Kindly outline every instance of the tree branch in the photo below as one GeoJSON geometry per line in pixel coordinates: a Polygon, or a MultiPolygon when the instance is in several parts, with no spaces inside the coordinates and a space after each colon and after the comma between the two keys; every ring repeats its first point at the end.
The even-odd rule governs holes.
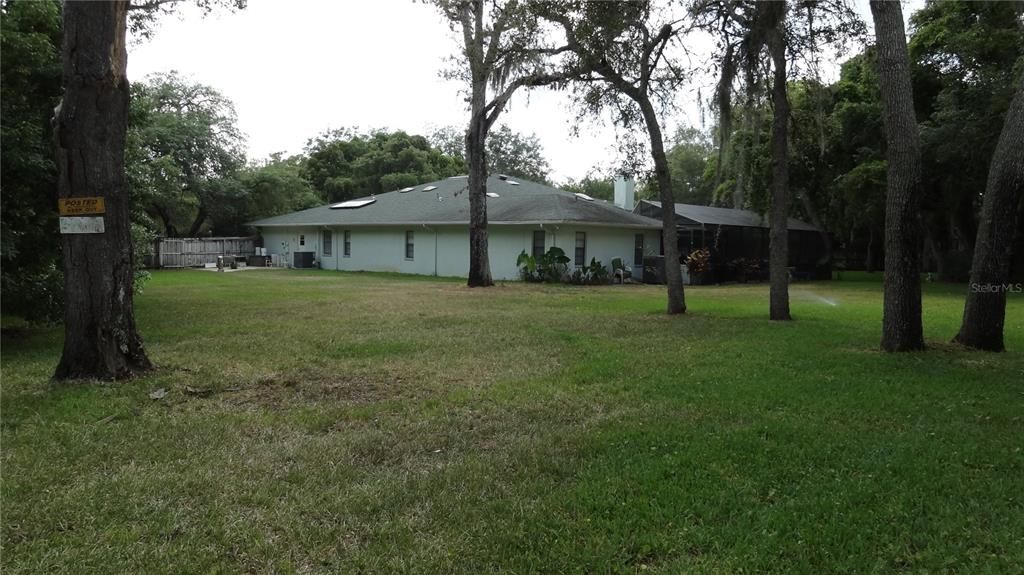
{"type": "Polygon", "coordinates": [[[503,9],[489,34],[490,39],[484,59],[484,69],[491,69],[495,63],[503,54],[499,56],[500,43],[500,39],[506,28],[509,16],[509,12],[503,9]]]}
{"type": "Polygon", "coordinates": [[[557,74],[543,73],[537,73],[521,77],[517,79],[510,84],[484,108],[486,129],[490,128],[496,120],[516,90],[525,86],[534,87],[539,86],[543,86],[565,81],[571,77],[570,73],[566,72],[557,74]]]}
{"type": "Polygon", "coordinates": [[[127,9],[130,11],[140,10],[145,11],[149,11],[160,7],[164,5],[179,3],[182,0],[146,0],[142,2],[135,1],[131,2],[130,1],[127,9]]]}

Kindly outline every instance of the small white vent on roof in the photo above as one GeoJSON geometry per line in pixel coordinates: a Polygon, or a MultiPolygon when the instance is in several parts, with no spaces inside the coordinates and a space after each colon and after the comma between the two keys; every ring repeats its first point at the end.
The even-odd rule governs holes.
{"type": "Polygon", "coordinates": [[[407,193],[412,191],[416,188],[414,187],[407,187],[400,190],[398,191],[401,193],[407,193]]]}
{"type": "Polygon", "coordinates": [[[468,178],[468,175],[455,175],[457,176],[452,176],[447,179],[455,179],[468,178]]]}
{"type": "Polygon", "coordinates": [[[487,197],[494,198],[496,198],[500,197],[498,193],[492,192],[486,192],[487,197]]]}
{"type": "Polygon", "coordinates": [[[426,186],[420,191],[426,192],[431,191],[437,189],[437,186],[426,186]]]}
{"type": "Polygon", "coordinates": [[[511,185],[520,185],[520,183],[516,181],[511,180],[507,180],[507,183],[511,185]]]}
{"type": "Polygon", "coordinates": [[[581,199],[587,201],[594,201],[594,198],[584,193],[575,193],[574,195],[579,199],[581,199]]]}
{"type": "Polygon", "coordinates": [[[369,198],[371,199],[350,200],[330,205],[330,209],[353,209],[360,208],[375,202],[376,198],[369,198]]]}

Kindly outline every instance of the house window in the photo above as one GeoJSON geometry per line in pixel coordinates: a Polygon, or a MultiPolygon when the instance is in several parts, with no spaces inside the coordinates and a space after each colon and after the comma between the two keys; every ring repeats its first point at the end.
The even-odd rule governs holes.
{"type": "Polygon", "coordinates": [[[414,259],[414,231],[406,231],[405,236],[405,257],[408,261],[414,259]]]}
{"type": "Polygon", "coordinates": [[[575,266],[583,266],[587,264],[585,262],[586,258],[586,232],[576,232],[575,237],[575,266]]]}
{"type": "Polygon", "coordinates": [[[343,233],[343,253],[344,257],[351,257],[351,234],[349,230],[345,230],[343,233]]]}
{"type": "Polygon", "coordinates": [[[634,252],[634,265],[641,266],[643,265],[644,248],[644,234],[640,233],[635,235],[634,252]]]}
{"type": "Polygon", "coordinates": [[[300,246],[304,246],[305,244],[305,239],[304,234],[300,234],[299,239],[299,244],[300,246]]]}
{"type": "Polygon", "coordinates": [[[323,256],[332,256],[333,243],[332,232],[329,230],[324,230],[322,234],[323,256]]]}
{"type": "Polygon", "coordinates": [[[539,259],[545,254],[545,231],[541,230],[533,231],[532,254],[534,258],[539,259]]]}

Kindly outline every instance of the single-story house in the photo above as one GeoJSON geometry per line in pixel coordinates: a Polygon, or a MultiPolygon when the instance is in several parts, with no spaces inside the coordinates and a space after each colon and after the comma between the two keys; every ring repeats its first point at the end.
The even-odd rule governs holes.
{"type": "MultiPolygon", "coordinates": [[[[469,263],[469,202],[466,176],[458,176],[382,194],[323,206],[251,222],[258,231],[268,254],[292,267],[318,267],[336,270],[381,271],[442,276],[468,276],[469,263]]],[[[633,267],[634,277],[641,275],[643,256],[660,253],[660,222],[633,212],[633,181],[617,181],[617,203],[603,201],[526,180],[494,174],[487,181],[489,257],[492,276],[496,279],[520,279],[516,259],[523,250],[538,257],[554,245],[562,248],[575,266],[585,266],[593,257],[610,269],[613,257],[633,267]]]]}
{"type": "MultiPolygon", "coordinates": [[[[680,255],[684,258],[696,249],[706,248],[710,250],[714,281],[734,281],[740,273],[751,279],[767,279],[768,269],[770,224],[767,217],[754,211],[677,203],[674,207],[680,255]],[[751,271],[751,263],[758,271],[751,271]],[[741,259],[746,265],[738,265],[741,259]]],[[[826,279],[831,278],[831,260],[824,233],[813,225],[794,218],[788,218],[789,250],[789,265],[795,277],[826,279]]],[[[662,210],[661,202],[641,200],[634,209],[635,213],[654,218],[661,218],[662,210]]]]}

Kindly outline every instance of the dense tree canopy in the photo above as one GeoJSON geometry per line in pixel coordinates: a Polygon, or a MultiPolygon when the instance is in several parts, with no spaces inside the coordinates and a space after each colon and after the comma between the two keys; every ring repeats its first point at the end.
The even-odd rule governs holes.
{"type": "Polygon", "coordinates": [[[0,38],[0,126],[3,151],[0,155],[2,230],[0,234],[0,290],[3,294],[3,310],[45,318],[59,315],[60,275],[55,263],[58,253],[56,211],[56,172],[53,159],[50,119],[59,100],[62,69],[60,55],[61,33],[61,5],[60,1],[6,0],[0,5],[1,19],[0,38]]]}
{"type": "MultiPolygon", "coordinates": [[[[925,191],[922,209],[924,229],[924,267],[940,278],[964,281],[970,266],[980,204],[996,139],[1014,91],[1014,80],[1024,72],[1024,26],[1021,3],[981,2],[929,2],[911,18],[910,51],[916,112],[921,139],[925,191]]],[[[879,270],[884,253],[882,242],[887,164],[875,50],[871,45],[841,64],[839,80],[826,86],[811,78],[790,81],[788,91],[791,104],[790,133],[790,213],[802,219],[819,222],[839,242],[840,265],[861,269],[879,270]]],[[[773,110],[763,99],[757,99],[753,110],[735,109],[728,154],[734,160],[719,173],[714,156],[706,167],[720,184],[711,202],[729,205],[740,169],[746,170],[745,207],[764,212],[768,206],[766,182],[770,181],[770,151],[767,145],[773,110]],[[737,158],[747,145],[751,154],[745,168],[737,158]]]]}
{"type": "Polygon", "coordinates": [[[197,236],[212,219],[217,228],[216,218],[230,217],[243,193],[237,184],[237,172],[245,165],[244,138],[238,128],[233,103],[213,88],[189,81],[173,73],[153,76],[134,84],[130,122],[128,170],[134,193],[145,209],[160,224],[163,234],[197,236]]]}
{"type": "Polygon", "coordinates": [[[612,201],[614,198],[614,176],[609,173],[603,173],[599,171],[592,171],[580,179],[570,179],[560,184],[560,188],[566,191],[577,193],[584,193],[594,198],[612,201]]]}
{"type": "Polygon", "coordinates": [[[275,153],[265,160],[246,167],[239,175],[240,182],[246,191],[247,216],[249,220],[292,212],[321,204],[322,200],[302,174],[306,160],[303,156],[293,156],[285,157],[280,153],[275,153]]]}
{"type": "Polygon", "coordinates": [[[459,157],[446,154],[432,145],[425,137],[398,131],[375,130],[364,132],[349,128],[329,131],[309,141],[306,148],[307,159],[302,173],[322,199],[332,202],[387,192],[418,184],[464,173],[463,161],[459,157]]]}
{"type": "Polygon", "coordinates": [[[1024,71],[1024,4],[1017,2],[930,2],[910,19],[914,33],[909,42],[917,112],[921,133],[925,198],[927,253],[941,274],[965,280],[970,265],[978,212],[997,138],[1016,86],[1015,81],[1024,71]]]}
{"type": "Polygon", "coordinates": [[[714,148],[707,134],[697,129],[684,127],[677,130],[670,143],[667,155],[674,188],[676,202],[703,205],[712,205],[714,190],[713,171],[709,172],[708,164],[714,157],[714,148]]]}
{"type": "Polygon", "coordinates": [[[543,153],[543,148],[537,136],[533,134],[527,136],[516,132],[506,125],[502,125],[492,130],[487,141],[487,155],[489,166],[492,172],[508,174],[540,182],[547,182],[550,170],[549,165],[543,153]]]}
{"type": "MultiPolygon", "coordinates": [[[[509,175],[539,182],[548,182],[550,168],[541,143],[535,134],[523,134],[515,131],[507,125],[503,124],[491,130],[486,145],[486,156],[489,172],[509,175]]],[[[429,138],[431,143],[450,156],[465,158],[465,131],[453,125],[434,131],[429,138]]]]}

